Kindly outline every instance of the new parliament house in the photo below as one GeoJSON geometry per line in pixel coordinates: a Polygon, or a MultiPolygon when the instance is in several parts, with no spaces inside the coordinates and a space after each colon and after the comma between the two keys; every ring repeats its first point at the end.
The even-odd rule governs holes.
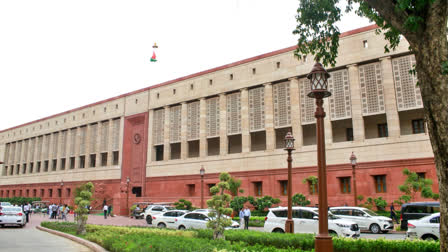
{"type": "MultiPolygon", "coordinates": [[[[287,153],[284,149],[284,137],[290,131],[295,139],[295,149],[292,153],[292,194],[302,193],[315,205],[318,201],[317,189],[305,179],[317,175],[315,100],[307,96],[311,88],[307,75],[314,64],[311,54],[299,60],[293,54],[296,47],[292,46],[155,85],[0,131],[0,194],[0,198],[13,197],[40,197],[46,201],[73,205],[75,188],[81,184],[90,181],[95,185],[95,208],[100,209],[104,200],[113,206],[115,214],[125,214],[133,202],[174,202],[182,198],[192,201],[194,206],[200,206],[202,188],[205,192],[205,199],[210,198],[209,188],[219,182],[219,172],[227,172],[242,181],[243,196],[261,197],[267,195],[282,199],[280,205],[287,205],[287,153]],[[202,187],[200,172],[202,166],[205,170],[202,187]]],[[[324,99],[328,200],[330,206],[353,204],[352,166],[349,159],[353,151],[357,157],[356,174],[357,194],[374,198],[381,197],[389,203],[401,196],[398,186],[404,182],[403,169],[408,169],[433,180],[432,190],[438,192],[434,158],[423,116],[423,105],[416,77],[408,72],[416,62],[404,38],[396,50],[389,53],[384,52],[385,41],[382,35],[375,35],[376,26],[372,25],[341,34],[337,63],[335,67],[328,67],[330,97],[324,99]]]]}

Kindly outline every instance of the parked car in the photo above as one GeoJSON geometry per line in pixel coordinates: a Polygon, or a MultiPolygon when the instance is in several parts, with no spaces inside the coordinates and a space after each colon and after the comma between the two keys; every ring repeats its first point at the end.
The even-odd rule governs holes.
{"type": "MultiPolygon", "coordinates": [[[[292,207],[292,215],[294,223],[294,233],[318,233],[318,208],[306,207],[292,207]]],[[[328,220],[328,230],[331,235],[335,235],[343,237],[351,237],[355,238],[360,236],[360,231],[358,226],[355,222],[343,219],[334,215],[329,211],[328,220]]],[[[287,219],[287,207],[278,207],[276,208],[270,208],[267,217],[265,218],[264,231],[267,232],[275,232],[284,233],[286,219],[287,219]]]]}
{"type": "MultiPolygon", "coordinates": [[[[207,222],[211,219],[209,218],[207,213],[199,212],[191,212],[182,216],[177,219],[177,229],[183,230],[186,229],[206,229],[207,227],[207,222]]],[[[236,222],[232,220],[230,226],[225,228],[226,229],[232,229],[239,228],[239,224],[236,222]]],[[[227,216],[226,218],[231,218],[227,216]]]]}
{"type": "Polygon", "coordinates": [[[387,217],[381,216],[369,209],[361,207],[331,207],[330,212],[337,216],[354,222],[358,224],[360,230],[370,230],[372,233],[377,234],[381,232],[386,233],[390,230],[393,230],[394,227],[392,219],[387,217]]]}
{"type": "Polygon", "coordinates": [[[416,202],[412,203],[406,203],[402,205],[401,212],[401,230],[407,230],[408,225],[408,220],[410,220],[419,219],[423,217],[428,216],[434,213],[440,212],[440,203],[438,202],[416,202]]]}
{"type": "Polygon", "coordinates": [[[429,216],[427,216],[417,220],[408,220],[408,229],[406,234],[407,238],[419,238],[425,240],[436,240],[440,239],[440,213],[436,213],[429,216]]]}
{"type": "Polygon", "coordinates": [[[0,212],[0,226],[2,227],[5,225],[17,225],[23,228],[26,224],[26,218],[24,213],[23,212],[21,207],[6,206],[2,207],[2,208],[0,212]]]}
{"type": "Polygon", "coordinates": [[[152,217],[156,215],[159,215],[170,210],[175,210],[175,208],[170,206],[160,205],[149,205],[145,210],[143,216],[144,219],[146,220],[147,224],[151,225],[152,223],[153,218],[152,217]]]}
{"type": "Polygon", "coordinates": [[[1,211],[2,207],[8,206],[12,206],[10,202],[0,202],[0,209],[1,211]]]}
{"type": "Polygon", "coordinates": [[[152,216],[152,225],[157,227],[160,228],[171,228],[175,229],[178,227],[177,223],[178,217],[180,217],[189,212],[190,211],[184,210],[171,210],[161,214],[152,216]]]}

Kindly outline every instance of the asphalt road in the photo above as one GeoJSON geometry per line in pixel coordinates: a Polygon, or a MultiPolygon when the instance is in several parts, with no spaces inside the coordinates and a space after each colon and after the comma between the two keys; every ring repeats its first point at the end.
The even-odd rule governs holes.
{"type": "Polygon", "coordinates": [[[24,228],[14,227],[13,226],[0,228],[0,251],[15,252],[62,252],[90,252],[91,250],[84,246],[67,239],[42,231],[38,230],[32,225],[26,225],[24,228]]]}

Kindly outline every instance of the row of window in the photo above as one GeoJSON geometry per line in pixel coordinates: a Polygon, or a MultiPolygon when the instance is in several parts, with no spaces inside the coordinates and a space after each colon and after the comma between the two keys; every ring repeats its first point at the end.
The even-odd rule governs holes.
{"type": "Polygon", "coordinates": [[[61,188],[53,189],[54,188],[46,189],[25,189],[1,190],[0,193],[0,198],[21,197],[41,197],[39,198],[50,197],[48,198],[57,197],[59,198],[64,197],[70,197],[72,196],[72,192],[71,188],[64,188],[62,185],[61,188]],[[53,194],[54,190],[58,194],[55,195],[53,194]]]}
{"type": "MultiPolygon", "coordinates": [[[[2,176],[8,176],[17,175],[28,174],[52,171],[57,171],[58,163],[58,159],[54,159],[52,160],[46,160],[42,162],[40,161],[15,165],[5,166],[3,169],[2,176]]],[[[88,159],[88,163],[86,163],[86,156],[82,155],[78,157],[78,165],[76,168],[76,157],[70,157],[68,160],[68,169],[83,168],[90,167],[88,168],[100,167],[104,167],[110,165],[119,165],[119,151],[112,151],[112,157],[111,164],[108,164],[108,152],[100,153],[100,164],[97,165],[96,154],[91,154],[87,157],[88,159]]],[[[60,165],[60,170],[66,170],[67,159],[64,158],[59,159],[60,165]]]]}

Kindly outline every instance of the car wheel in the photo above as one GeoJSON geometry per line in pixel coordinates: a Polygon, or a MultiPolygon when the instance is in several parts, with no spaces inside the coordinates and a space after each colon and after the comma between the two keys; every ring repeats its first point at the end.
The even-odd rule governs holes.
{"type": "Polygon", "coordinates": [[[371,232],[375,234],[381,233],[379,232],[381,231],[380,228],[378,224],[372,224],[369,229],[370,229],[371,232]]]}
{"type": "Polygon", "coordinates": [[[146,218],[146,220],[147,224],[151,225],[152,223],[152,218],[149,214],[146,218]]]}
{"type": "Polygon", "coordinates": [[[432,235],[428,234],[429,235],[425,235],[421,238],[424,240],[429,241],[437,241],[438,239],[438,238],[432,235]]]}
{"type": "Polygon", "coordinates": [[[272,231],[274,233],[284,233],[284,230],[280,229],[281,228],[277,228],[272,231]]]}
{"type": "Polygon", "coordinates": [[[383,230],[383,231],[381,232],[385,234],[389,232],[389,230],[383,230]]]}
{"type": "Polygon", "coordinates": [[[164,223],[160,223],[156,226],[159,228],[166,228],[166,225],[164,223]]]}
{"type": "Polygon", "coordinates": [[[181,227],[180,225],[178,229],[181,230],[185,230],[186,229],[185,226],[181,225],[181,227]]]}
{"type": "Polygon", "coordinates": [[[334,230],[329,230],[329,235],[332,237],[338,237],[338,236],[337,232],[333,231],[334,230]]]}

